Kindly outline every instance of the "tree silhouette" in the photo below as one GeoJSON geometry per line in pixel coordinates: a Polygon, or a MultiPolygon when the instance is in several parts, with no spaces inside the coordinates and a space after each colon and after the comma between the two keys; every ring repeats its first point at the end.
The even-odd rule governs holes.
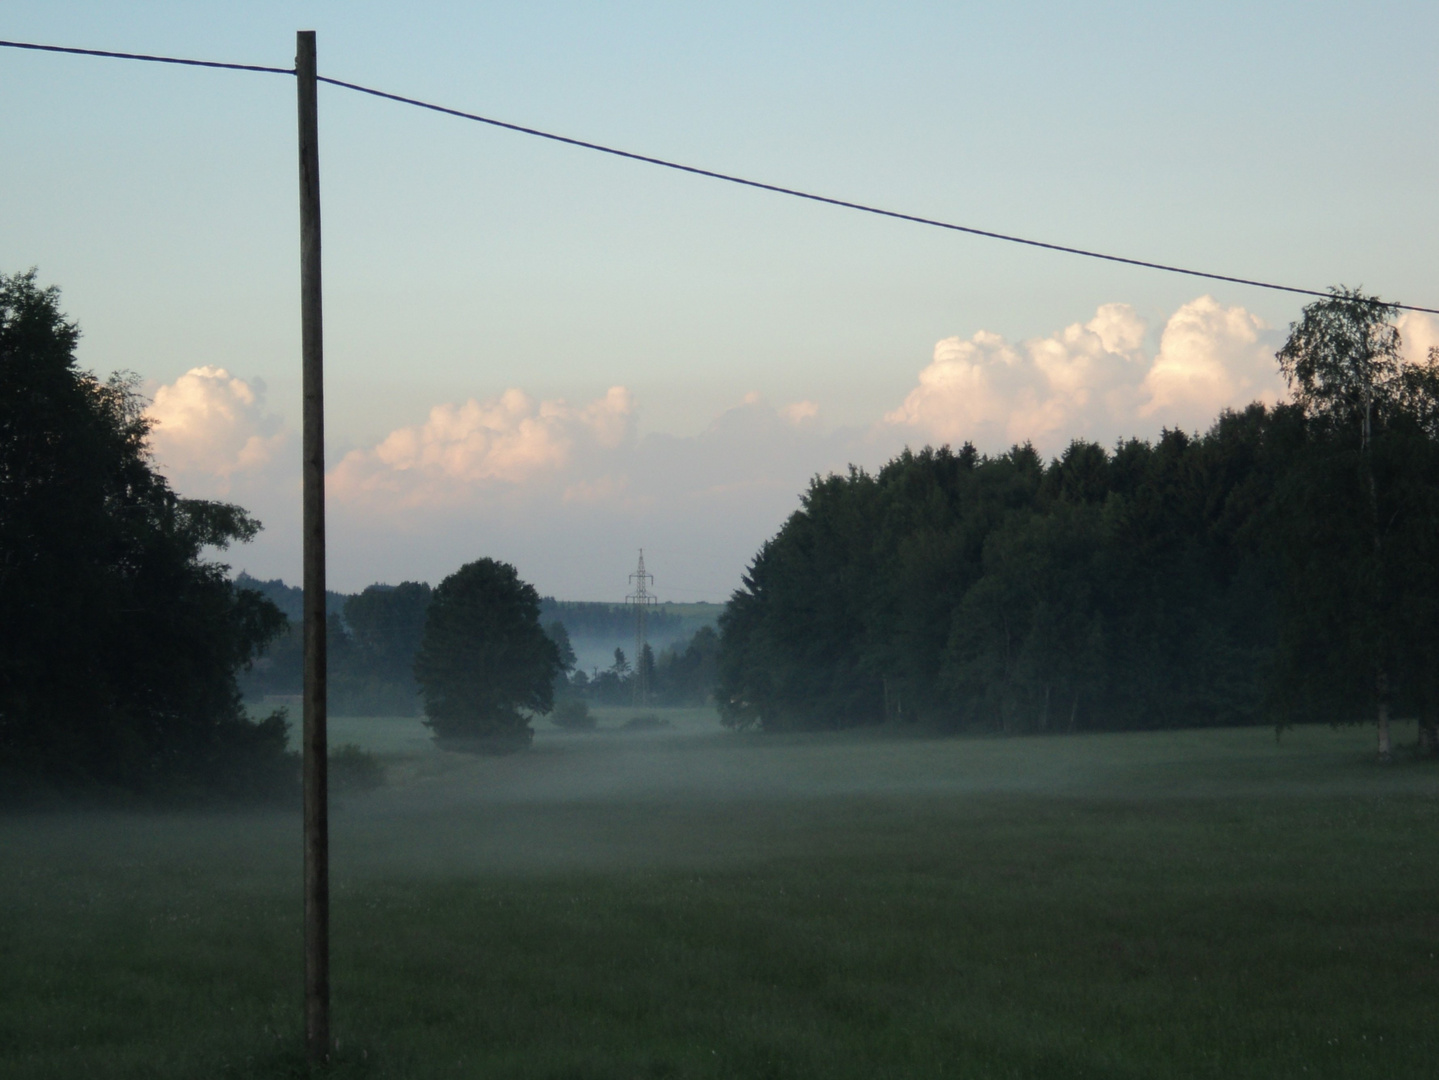
{"type": "Polygon", "coordinates": [[[461,741],[478,750],[506,752],[523,748],[531,742],[530,715],[548,713],[553,705],[553,683],[563,670],[559,652],[539,623],[539,596],[533,587],[521,580],[513,566],[487,558],[466,564],[439,584],[433,592],[414,669],[424,702],[428,725],[442,740],[461,741]]]}
{"type": "Polygon", "coordinates": [[[235,588],[224,565],[201,559],[202,551],[253,538],[260,525],[238,506],[179,497],[153,467],[146,447],[149,427],[133,376],[119,375],[104,384],[74,363],[79,329],[59,311],[57,290],[37,287],[33,272],[0,278],[0,641],[0,759],[6,768],[51,783],[77,783],[188,795],[284,790],[293,786],[283,716],[252,725],[243,710],[234,677],[286,623],[278,608],[255,592],[235,588]]]}
{"type": "Polygon", "coordinates": [[[1402,610],[1413,605],[1412,553],[1392,544],[1425,500],[1406,480],[1430,448],[1421,427],[1435,412],[1433,364],[1408,370],[1401,360],[1395,307],[1357,290],[1340,287],[1304,308],[1277,357],[1283,372],[1312,429],[1311,449],[1284,484],[1290,530],[1286,553],[1291,572],[1290,617],[1286,620],[1283,658],[1295,690],[1309,694],[1324,692],[1342,709],[1367,707],[1376,720],[1380,760],[1391,757],[1389,721],[1395,678],[1413,645],[1402,610]],[[1296,668],[1317,670],[1299,678],[1296,668]]]}

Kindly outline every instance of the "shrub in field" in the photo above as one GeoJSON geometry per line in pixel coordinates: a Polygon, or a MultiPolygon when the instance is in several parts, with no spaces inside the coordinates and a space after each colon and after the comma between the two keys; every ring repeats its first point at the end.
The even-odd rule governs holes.
{"type": "Polygon", "coordinates": [[[534,587],[520,580],[514,566],[486,558],[465,565],[438,585],[430,602],[415,668],[429,726],[443,747],[484,752],[509,752],[523,748],[531,742],[530,715],[549,713],[553,705],[553,684],[563,667],[557,647],[539,624],[539,597],[534,587]]]}
{"type": "Polygon", "coordinates": [[[647,731],[663,729],[671,726],[671,721],[651,713],[633,716],[622,725],[622,729],[626,731],[647,731]]]}
{"type": "Polygon", "coordinates": [[[571,697],[562,700],[556,705],[551,715],[551,721],[559,727],[569,730],[593,730],[596,726],[596,718],[589,710],[587,702],[583,698],[571,697]]]}
{"type": "Polygon", "coordinates": [[[329,756],[329,786],[332,791],[343,794],[373,790],[384,784],[384,768],[377,756],[353,743],[347,743],[331,750],[329,756]]]}

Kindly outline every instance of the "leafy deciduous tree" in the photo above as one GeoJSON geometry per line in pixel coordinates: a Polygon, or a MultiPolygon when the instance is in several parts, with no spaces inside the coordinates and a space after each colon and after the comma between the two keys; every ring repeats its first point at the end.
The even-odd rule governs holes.
{"type": "Polygon", "coordinates": [[[562,668],[558,650],[539,623],[539,597],[533,586],[521,580],[513,566],[487,558],[466,564],[434,588],[414,669],[425,705],[428,726],[443,740],[469,740],[476,748],[503,752],[523,748],[531,741],[530,714],[547,714],[553,706],[553,685],[562,668]]]}
{"type": "Polygon", "coordinates": [[[1355,289],[1339,288],[1305,307],[1278,356],[1281,369],[1313,429],[1312,451],[1286,484],[1291,523],[1302,523],[1303,534],[1292,537],[1288,552],[1292,583],[1290,614],[1285,626],[1285,653],[1291,674],[1297,666],[1326,674],[1318,682],[1340,707],[1356,707],[1366,699],[1376,722],[1380,760],[1391,757],[1389,723],[1395,677],[1409,645],[1403,616],[1409,573],[1390,542],[1414,507],[1399,497],[1410,454],[1397,455],[1405,429],[1434,408],[1432,371],[1407,371],[1401,359],[1395,307],[1355,289]],[[1358,694],[1338,681],[1368,688],[1358,694]]]}
{"type": "Polygon", "coordinates": [[[290,790],[295,780],[281,714],[254,725],[245,717],[234,677],[284,625],[284,615],[267,600],[228,581],[225,566],[202,559],[203,551],[252,538],[260,525],[238,506],[178,497],[153,467],[146,448],[149,429],[132,377],[118,376],[103,384],[74,363],[78,328],[59,311],[57,290],[37,287],[34,272],[0,278],[0,637],[0,757],[9,769],[49,782],[95,784],[169,794],[233,793],[290,790]]]}
{"type": "Polygon", "coordinates": [[[546,635],[555,643],[561,666],[562,673],[567,673],[575,669],[577,664],[577,658],[568,632],[563,622],[553,619],[546,628],[546,635]]]}

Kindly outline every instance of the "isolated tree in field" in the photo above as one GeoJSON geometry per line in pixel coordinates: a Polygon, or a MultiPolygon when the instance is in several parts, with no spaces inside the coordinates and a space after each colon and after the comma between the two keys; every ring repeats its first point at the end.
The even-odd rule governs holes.
{"type": "Polygon", "coordinates": [[[201,560],[203,550],[252,538],[260,525],[237,506],[178,497],[152,466],[146,444],[149,427],[132,377],[118,376],[104,384],[74,363],[78,328],[59,311],[57,290],[39,288],[32,273],[0,277],[0,763],[0,767],[50,783],[78,783],[181,795],[287,789],[295,783],[281,715],[253,725],[242,709],[235,676],[284,625],[284,615],[260,594],[233,586],[222,564],[201,560]]]}
{"type": "Polygon", "coordinates": [[[424,702],[428,726],[442,739],[468,741],[475,749],[502,752],[524,748],[531,741],[530,716],[552,710],[554,681],[561,672],[561,660],[554,642],[546,635],[539,621],[539,597],[534,587],[522,581],[513,566],[487,558],[463,566],[434,589],[414,670],[424,702]]]}

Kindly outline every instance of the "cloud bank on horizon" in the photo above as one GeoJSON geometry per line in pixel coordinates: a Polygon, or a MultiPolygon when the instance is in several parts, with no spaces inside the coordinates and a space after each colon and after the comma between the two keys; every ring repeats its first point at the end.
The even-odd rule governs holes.
{"type": "MultiPolygon", "coordinates": [[[[904,400],[865,427],[825,429],[819,404],[805,399],[778,407],[751,393],[696,435],[638,434],[637,404],[623,385],[586,404],[534,399],[516,387],[491,400],[436,404],[422,422],[396,428],[371,447],[350,451],[330,470],[327,483],[332,588],[357,589],[373,581],[438,580],[463,562],[487,554],[512,561],[541,591],[575,599],[618,598],[638,546],[661,577],[660,593],[678,600],[725,598],[756,551],[794,509],[810,478],[856,465],[874,469],[906,445],[972,442],[991,454],[1025,441],[1051,456],[1078,437],[1110,444],[1121,437],[1155,437],[1163,427],[1203,430],[1222,409],[1279,400],[1285,391],[1274,357],[1283,336],[1241,307],[1225,307],[1207,294],[1181,306],[1157,330],[1157,345],[1147,349],[1151,328],[1130,305],[1103,304],[1088,321],[1014,344],[989,331],[941,340],[904,400]]],[[[196,367],[154,394],[152,444],[158,463],[185,494],[235,499],[255,511],[269,527],[257,543],[230,556],[257,576],[294,577],[298,566],[298,439],[265,404],[264,387],[214,367],[196,367]]],[[[1418,359],[1439,342],[1439,319],[1408,312],[1399,320],[1408,359],[1418,359]]]]}

